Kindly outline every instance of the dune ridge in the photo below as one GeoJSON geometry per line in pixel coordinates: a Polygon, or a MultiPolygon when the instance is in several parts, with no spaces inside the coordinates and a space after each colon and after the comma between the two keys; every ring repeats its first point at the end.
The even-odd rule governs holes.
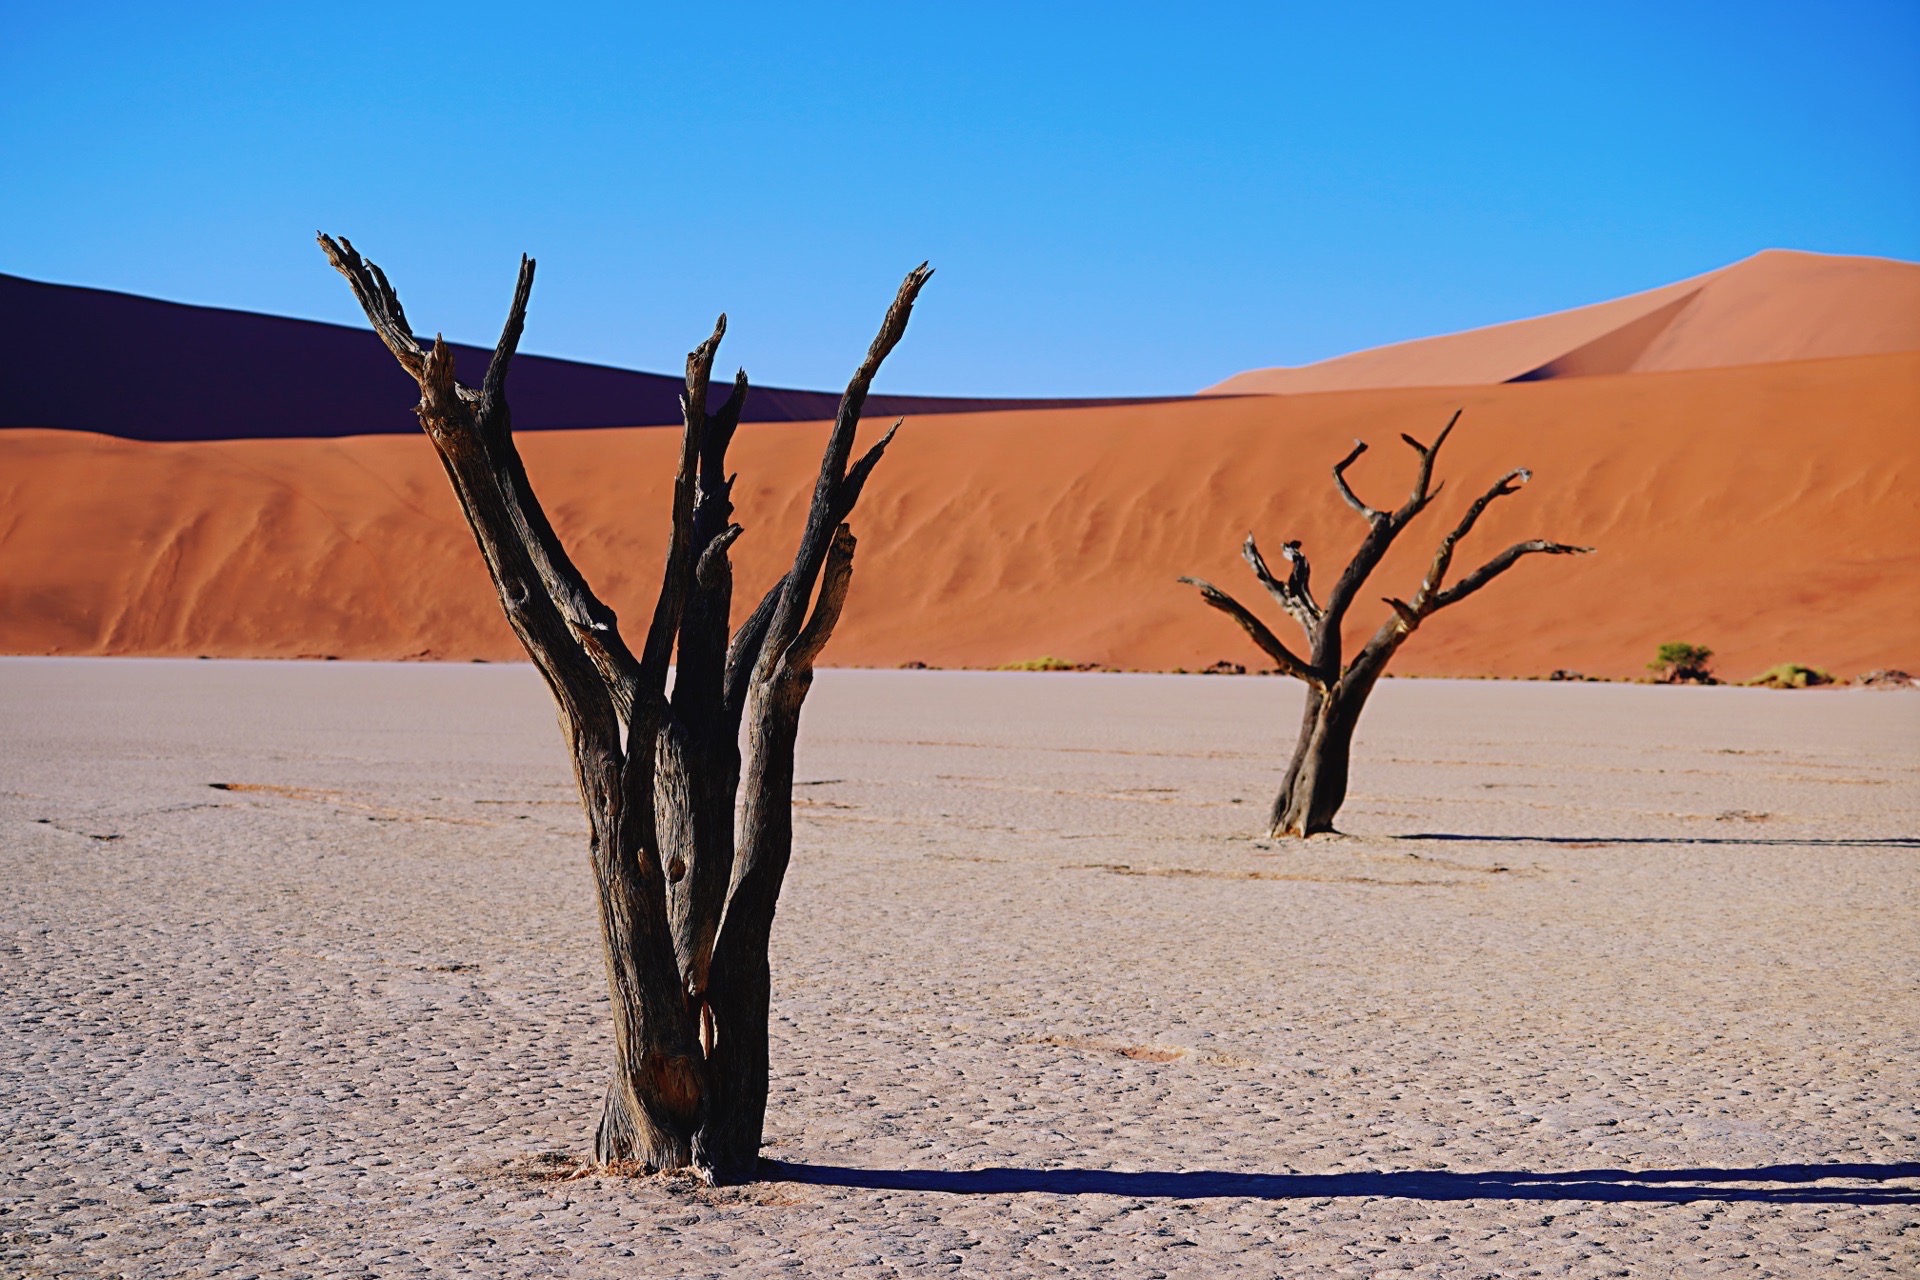
{"type": "Polygon", "coordinates": [[[1419,386],[1464,386],[1642,372],[1666,372],[1920,350],[1920,264],[1884,259],[1768,250],[1721,269],[1642,293],[1548,315],[1371,349],[1303,366],[1247,370],[1206,389],[1202,394],[1277,394],[1419,386]]]}
{"type": "MultiPolygon", "coordinates": [[[[1261,665],[1244,636],[1173,580],[1192,572],[1259,598],[1235,552],[1249,528],[1271,547],[1299,536],[1323,576],[1338,571],[1361,529],[1330,487],[1327,468],[1360,436],[1375,446],[1351,473],[1362,495],[1397,501],[1410,475],[1401,430],[1429,439],[1456,406],[1467,412],[1439,467],[1448,489],[1381,568],[1354,623],[1357,637],[1386,613],[1378,597],[1410,588],[1444,529],[1473,494],[1514,465],[1534,468],[1533,484],[1494,507],[1459,559],[1467,567],[1520,537],[1543,536],[1600,547],[1590,558],[1531,561],[1422,629],[1396,664],[1401,674],[1535,676],[1563,667],[1608,677],[1634,677],[1663,640],[1711,644],[1731,678],[1795,660],[1850,674],[1880,666],[1920,667],[1920,479],[1914,425],[1920,421],[1920,354],[1896,354],[1666,373],[1586,376],[1462,389],[1400,389],[910,418],[854,519],[861,543],[852,599],[826,660],[840,666],[993,666],[1047,655],[1129,669],[1199,668],[1221,658],[1261,665]]],[[[430,446],[418,437],[144,443],[72,431],[0,431],[0,650],[16,653],[507,660],[520,657],[430,446]]],[[[651,609],[678,433],[653,429],[534,432],[520,446],[557,527],[594,585],[633,626],[651,609]]],[[[803,516],[825,424],[743,425],[733,451],[744,536],[736,549],[743,613],[783,567],[803,516]]]]}

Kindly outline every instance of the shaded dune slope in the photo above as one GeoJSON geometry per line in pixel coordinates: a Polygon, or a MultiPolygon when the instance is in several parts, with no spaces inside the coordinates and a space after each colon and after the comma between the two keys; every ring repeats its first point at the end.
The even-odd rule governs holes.
{"type": "Polygon", "coordinates": [[[1641,372],[1663,372],[1920,350],[1920,263],[1772,250],[1701,276],[1631,296],[1526,320],[1372,349],[1305,366],[1247,371],[1207,389],[1209,394],[1278,394],[1410,386],[1461,386],[1641,372]]]}
{"type": "MultiPolygon", "coordinates": [[[[1841,670],[1920,663],[1919,356],[1910,353],[1624,376],[1605,373],[1463,389],[1402,389],[911,418],[854,517],[861,543],[852,599],[826,660],[836,665],[993,665],[1047,655],[1130,668],[1198,667],[1224,657],[1260,666],[1248,641],[1173,579],[1200,573],[1263,607],[1235,550],[1250,527],[1270,549],[1299,536],[1327,582],[1359,539],[1361,523],[1333,494],[1327,468],[1359,436],[1375,445],[1351,476],[1376,505],[1399,500],[1410,474],[1402,430],[1429,439],[1456,405],[1468,412],[1442,460],[1447,489],[1380,570],[1356,620],[1356,637],[1385,614],[1378,596],[1410,590],[1439,536],[1471,497],[1510,466],[1532,466],[1534,484],[1494,507],[1459,559],[1468,568],[1517,538],[1540,535],[1601,547],[1591,558],[1529,560],[1469,602],[1435,617],[1407,646],[1397,667],[1406,674],[1535,675],[1560,667],[1631,677],[1663,640],[1709,643],[1736,678],[1789,659],[1841,670]]],[[[519,657],[432,449],[419,435],[148,444],[71,431],[0,431],[0,650],[31,653],[476,658],[519,657]]],[[[645,625],[662,548],[677,432],[627,429],[533,433],[521,445],[561,535],[630,628],[645,625]]],[[[733,447],[744,536],[736,548],[743,612],[791,555],[825,427],[748,424],[733,447]]]]}
{"type": "MultiPolygon", "coordinates": [[[[56,427],[147,440],[190,440],[412,434],[419,426],[410,409],[418,391],[368,329],[158,300],[111,291],[45,283],[0,275],[0,427],[56,427]]],[[[522,431],[678,423],[683,378],[524,354],[513,365],[515,426],[522,431]]],[[[835,412],[839,393],[755,386],[743,412],[749,422],[825,419],[835,412]]],[[[873,414],[924,414],[1127,401],[990,399],[883,395],[870,399],[873,414]]],[[[450,342],[461,377],[477,385],[491,353],[481,348],[450,342]]],[[[716,404],[730,395],[730,382],[715,395],[716,404]]]]}

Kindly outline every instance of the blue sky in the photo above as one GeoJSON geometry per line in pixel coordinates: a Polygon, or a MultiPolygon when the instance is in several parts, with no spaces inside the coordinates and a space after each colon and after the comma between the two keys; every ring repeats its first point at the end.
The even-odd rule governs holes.
{"type": "Polygon", "coordinates": [[[542,263],[525,350],[669,371],[723,308],[732,319],[725,357],[767,384],[838,386],[859,357],[899,276],[924,257],[939,269],[882,386],[932,394],[1084,395],[1186,392],[1248,367],[1306,362],[1371,345],[1516,318],[1656,286],[1773,246],[1920,259],[1920,4],[1136,5],[104,5],[0,0],[0,272],[347,323],[359,316],[310,241],[315,228],[345,234],[389,269],[419,327],[490,343],[522,249],[542,263]]]}

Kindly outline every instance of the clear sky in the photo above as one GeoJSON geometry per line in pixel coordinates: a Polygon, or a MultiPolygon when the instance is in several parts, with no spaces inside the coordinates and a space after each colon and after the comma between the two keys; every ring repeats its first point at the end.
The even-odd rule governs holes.
{"type": "Polygon", "coordinates": [[[349,295],[310,242],[316,228],[347,235],[389,270],[421,329],[490,344],[522,249],[541,260],[525,350],[672,371],[722,308],[732,321],[724,357],[768,384],[838,387],[860,355],[900,275],[926,257],[939,271],[881,385],[900,392],[1029,395],[1185,393],[1247,367],[1302,363],[1371,345],[1517,318],[1653,287],[1773,247],[1920,259],[1920,3],[1075,5],[102,4],[0,2],[0,272],[284,314],[359,323],[349,295]]]}

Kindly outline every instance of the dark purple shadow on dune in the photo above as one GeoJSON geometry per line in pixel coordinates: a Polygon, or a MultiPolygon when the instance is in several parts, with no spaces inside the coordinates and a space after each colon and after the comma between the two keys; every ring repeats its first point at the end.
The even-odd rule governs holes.
{"type": "MultiPolygon", "coordinates": [[[[82,430],[153,441],[345,436],[415,432],[417,390],[370,330],[224,309],[180,304],[111,291],[45,283],[0,274],[0,426],[82,430]]],[[[513,364],[511,391],[516,431],[678,424],[681,378],[523,354],[513,364]]],[[[1186,397],[1127,399],[1000,399],[872,395],[865,408],[869,417],[1163,402],[1186,397]]],[[[752,422],[824,420],[834,416],[839,393],[754,386],[743,417],[752,422]]],[[[451,343],[461,379],[477,384],[491,353],[480,348],[451,343]]]]}
{"type": "Polygon", "coordinates": [[[1439,1201],[1488,1200],[1688,1203],[1695,1201],[1849,1204],[1920,1204],[1920,1187],[1883,1185],[1891,1180],[1920,1180],[1920,1162],[1884,1163],[1787,1164],[1746,1168],[1696,1168],[1669,1170],[1590,1169],[1539,1173],[1520,1171],[1464,1173],[1439,1170],[1375,1171],[1323,1174],[1279,1174],[1196,1171],[1173,1172],[1066,1169],[892,1170],[762,1161],[763,1177],[822,1186],[967,1195],[1107,1195],[1147,1199],[1235,1198],[1269,1200],[1370,1197],[1439,1201]],[[1816,1186],[1828,1179],[1881,1185],[1816,1186]]]}

